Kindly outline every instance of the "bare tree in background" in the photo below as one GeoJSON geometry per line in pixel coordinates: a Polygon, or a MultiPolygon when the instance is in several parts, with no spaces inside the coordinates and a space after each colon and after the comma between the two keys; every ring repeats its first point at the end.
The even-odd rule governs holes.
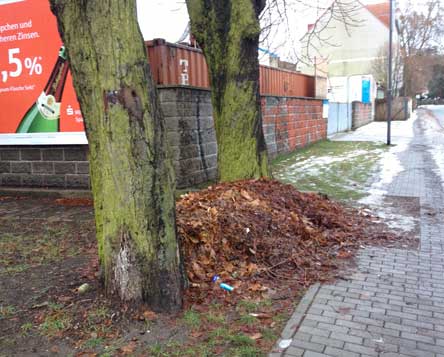
{"type": "Polygon", "coordinates": [[[418,69],[427,67],[427,62],[437,51],[441,45],[441,39],[444,33],[443,9],[440,0],[429,0],[426,4],[425,11],[419,12],[413,5],[410,0],[406,6],[404,11],[399,18],[396,23],[398,29],[403,65],[403,86],[402,95],[413,97],[421,92],[425,85],[421,79],[424,75],[418,75],[418,69]]]}
{"type": "MultiPolygon", "coordinates": [[[[343,25],[347,32],[351,32],[354,27],[361,26],[362,22],[357,15],[363,6],[358,0],[334,0],[330,1],[324,0],[313,1],[301,0],[269,0],[260,18],[262,27],[261,42],[265,47],[272,48],[278,48],[281,46],[290,44],[293,49],[288,55],[292,61],[312,65],[319,61],[323,57],[322,48],[326,46],[340,46],[333,39],[325,35],[324,30],[339,23],[343,25]],[[294,34],[295,30],[290,19],[292,13],[297,15],[297,17],[301,17],[308,11],[311,13],[316,12],[316,19],[302,37],[295,38],[294,34]],[[285,33],[281,43],[276,43],[276,33],[280,31],[285,33]]],[[[329,60],[324,58],[325,61],[329,60]]]]}
{"type": "MultiPolygon", "coordinates": [[[[380,86],[384,88],[388,88],[387,84],[388,74],[388,52],[389,46],[387,42],[383,47],[381,47],[377,56],[377,59],[374,60],[371,65],[371,73],[380,86]]],[[[399,47],[395,45],[393,46],[393,50],[392,85],[392,91],[393,96],[397,96],[399,94],[399,90],[402,84],[402,60],[399,47]]]]}
{"type": "MultiPolygon", "coordinates": [[[[303,0],[238,0],[234,1],[206,0],[186,0],[192,32],[203,51],[208,65],[212,92],[213,113],[218,147],[218,174],[221,181],[258,177],[270,175],[264,137],[262,129],[261,108],[259,89],[259,75],[258,48],[260,36],[265,40],[269,37],[274,26],[284,23],[289,33],[290,25],[288,14],[292,6],[298,5],[311,6],[303,0]]],[[[333,0],[327,7],[318,9],[322,14],[315,23],[306,40],[307,45],[314,37],[324,44],[329,40],[321,37],[322,30],[334,20],[340,20],[346,27],[355,24],[351,15],[363,6],[357,0],[333,0]]]]}

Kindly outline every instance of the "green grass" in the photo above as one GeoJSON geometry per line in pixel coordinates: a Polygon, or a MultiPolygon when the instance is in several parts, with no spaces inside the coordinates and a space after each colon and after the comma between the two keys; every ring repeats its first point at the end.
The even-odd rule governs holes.
{"type": "Polygon", "coordinates": [[[40,324],[39,329],[42,335],[49,337],[55,336],[71,327],[71,319],[67,315],[63,314],[58,314],[56,315],[50,315],[46,317],[42,324],[40,324]]]}
{"type": "Polygon", "coordinates": [[[225,322],[225,317],[222,315],[216,313],[210,312],[206,317],[207,321],[208,321],[213,324],[224,324],[225,322]]]}
{"type": "Polygon", "coordinates": [[[225,355],[225,356],[240,357],[255,357],[263,356],[267,355],[260,351],[261,350],[256,347],[252,346],[241,346],[241,347],[230,349],[225,355]]]}
{"type": "Polygon", "coordinates": [[[53,337],[58,335],[62,332],[72,327],[72,319],[70,315],[63,309],[63,305],[54,303],[49,303],[48,306],[49,310],[44,320],[38,327],[40,334],[47,337],[53,337]]]}
{"type": "Polygon", "coordinates": [[[247,300],[242,300],[238,302],[237,305],[236,309],[239,311],[244,311],[248,313],[255,312],[258,308],[259,304],[253,301],[247,300]]]}
{"type": "Polygon", "coordinates": [[[241,328],[250,327],[256,327],[251,331],[261,331],[264,340],[274,342],[277,338],[277,336],[270,327],[261,326],[262,322],[256,317],[249,314],[269,309],[273,303],[270,299],[266,299],[255,301],[245,299],[237,302],[233,316],[226,316],[220,312],[220,305],[216,304],[211,304],[209,310],[204,313],[192,309],[185,311],[181,320],[181,324],[194,332],[203,332],[204,334],[191,341],[190,344],[176,346],[178,340],[157,342],[148,347],[145,352],[150,356],[163,357],[206,357],[218,355],[230,357],[235,356],[244,357],[265,355],[258,346],[256,341],[243,332],[241,328]]]}
{"type": "Polygon", "coordinates": [[[314,144],[290,154],[279,157],[272,162],[273,177],[283,182],[293,184],[298,190],[319,192],[338,200],[358,200],[366,195],[365,189],[369,185],[369,180],[376,168],[379,159],[386,149],[386,145],[368,142],[335,142],[326,140],[314,144]]]}
{"type": "Polygon", "coordinates": [[[261,332],[264,340],[265,340],[273,342],[277,340],[278,338],[277,332],[276,334],[273,329],[266,327],[261,330],[261,332]]]}
{"type": "Polygon", "coordinates": [[[84,343],[83,346],[85,348],[93,348],[91,349],[97,348],[102,346],[105,341],[103,338],[97,337],[99,338],[91,338],[84,343]]]}
{"type": "Polygon", "coordinates": [[[83,329],[89,333],[93,332],[99,335],[106,335],[111,330],[111,326],[106,324],[106,321],[110,315],[108,308],[104,306],[100,306],[88,312],[83,329]]]}
{"type": "Polygon", "coordinates": [[[25,336],[29,334],[32,330],[34,327],[34,326],[31,322],[27,322],[27,323],[22,324],[20,328],[21,332],[22,335],[25,336]]]}
{"type": "Polygon", "coordinates": [[[195,357],[200,356],[205,356],[207,355],[200,352],[204,350],[204,346],[197,346],[185,348],[181,345],[181,343],[175,340],[170,340],[163,344],[158,342],[154,343],[147,351],[149,356],[158,357],[168,357],[191,356],[195,357]]]}
{"type": "Polygon", "coordinates": [[[259,324],[259,320],[254,316],[252,316],[248,314],[244,314],[240,316],[239,321],[241,324],[249,326],[249,327],[259,324]]]}
{"type": "Polygon", "coordinates": [[[11,317],[16,314],[16,310],[15,306],[11,305],[0,305],[0,320],[3,319],[11,317]]]}
{"type": "Polygon", "coordinates": [[[230,334],[226,335],[225,339],[230,342],[231,345],[236,346],[247,346],[254,345],[255,341],[248,336],[242,333],[238,333],[234,334],[230,334]]]}
{"type": "Polygon", "coordinates": [[[201,318],[199,313],[195,311],[191,310],[189,310],[184,313],[183,320],[184,324],[188,326],[189,328],[196,329],[200,327],[201,323],[201,318]]]}
{"type": "Polygon", "coordinates": [[[210,339],[222,339],[226,336],[230,335],[230,331],[225,327],[218,327],[210,332],[209,335],[210,339]]]}
{"type": "Polygon", "coordinates": [[[272,320],[278,324],[282,324],[286,321],[287,321],[289,317],[288,314],[284,313],[279,313],[281,314],[276,314],[276,315],[272,317],[272,320]]]}

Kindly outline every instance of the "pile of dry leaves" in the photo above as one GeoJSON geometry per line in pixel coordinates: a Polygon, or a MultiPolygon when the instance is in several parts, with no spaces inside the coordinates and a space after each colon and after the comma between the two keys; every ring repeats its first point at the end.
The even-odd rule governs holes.
{"type": "Polygon", "coordinates": [[[350,258],[361,245],[382,244],[398,239],[392,234],[387,232],[385,227],[374,229],[375,224],[372,217],[353,209],[346,208],[322,195],[297,191],[294,187],[271,180],[246,180],[214,186],[202,191],[183,195],[177,203],[177,224],[192,295],[203,299],[216,290],[211,280],[214,275],[219,275],[223,281],[235,287],[235,293],[255,295],[267,291],[277,290],[284,284],[292,283],[301,286],[307,286],[315,281],[325,281],[337,274],[337,268],[345,258],[350,258]]]}

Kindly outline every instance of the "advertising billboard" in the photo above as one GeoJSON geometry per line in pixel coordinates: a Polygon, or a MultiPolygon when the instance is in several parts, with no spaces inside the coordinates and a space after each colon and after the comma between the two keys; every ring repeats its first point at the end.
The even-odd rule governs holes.
{"type": "Polygon", "coordinates": [[[62,43],[58,32],[56,20],[50,9],[48,0],[0,0],[0,106],[2,110],[0,114],[0,145],[63,144],[87,144],[83,120],[72,83],[72,79],[65,53],[65,49],[62,43]]]}

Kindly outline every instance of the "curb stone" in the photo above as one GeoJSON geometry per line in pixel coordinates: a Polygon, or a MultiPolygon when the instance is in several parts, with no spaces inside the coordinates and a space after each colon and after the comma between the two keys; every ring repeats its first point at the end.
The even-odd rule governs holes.
{"type": "Polygon", "coordinates": [[[288,339],[292,339],[298,330],[304,318],[320,288],[320,283],[315,283],[314,285],[310,286],[299,303],[292,315],[288,321],[280,337],[276,343],[268,357],[276,357],[283,356],[283,353],[286,349],[279,348],[279,343],[283,340],[288,339]]]}

